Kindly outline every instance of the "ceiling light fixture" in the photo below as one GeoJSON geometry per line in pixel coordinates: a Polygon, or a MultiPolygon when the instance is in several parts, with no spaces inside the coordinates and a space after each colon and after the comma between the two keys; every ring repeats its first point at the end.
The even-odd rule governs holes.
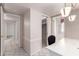
{"type": "Polygon", "coordinates": [[[70,13],[72,8],[70,7],[66,7],[61,9],[61,13],[62,17],[66,17],[69,16],[70,13]]]}
{"type": "Polygon", "coordinates": [[[68,7],[66,2],[64,5],[64,8],[61,9],[60,12],[62,16],[62,17],[66,17],[69,16],[72,9],[73,8],[76,6],[76,3],[70,3],[68,7]]]}
{"type": "Polygon", "coordinates": [[[68,17],[69,21],[74,21],[76,17],[76,15],[72,15],[68,17]]]}

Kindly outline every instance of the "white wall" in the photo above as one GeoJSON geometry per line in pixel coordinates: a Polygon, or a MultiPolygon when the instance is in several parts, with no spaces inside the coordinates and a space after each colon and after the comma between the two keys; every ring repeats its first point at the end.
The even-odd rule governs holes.
{"type": "Polygon", "coordinates": [[[30,54],[30,9],[28,9],[25,14],[24,17],[24,23],[23,21],[24,25],[24,34],[23,43],[23,47],[25,51],[29,54],[30,54]]]}
{"type": "Polygon", "coordinates": [[[75,20],[76,21],[71,22],[67,19],[65,19],[65,37],[68,38],[75,39],[79,39],[79,11],[74,11],[70,14],[76,14],[77,16],[75,20]]]}
{"type": "Polygon", "coordinates": [[[36,10],[31,8],[30,15],[31,16],[30,19],[30,36],[31,34],[30,38],[30,42],[31,46],[30,44],[31,51],[31,54],[33,54],[42,48],[42,13],[36,10]]]}
{"type": "MultiPolygon", "coordinates": [[[[52,34],[51,31],[51,18],[49,18],[51,17],[47,18],[47,37],[48,37],[52,34]]],[[[53,22],[52,21],[52,23],[53,23],[53,22]]],[[[53,27],[52,26],[52,28],[53,28],[53,27]]]]}
{"type": "MultiPolygon", "coordinates": [[[[32,55],[39,51],[41,48],[42,50],[42,18],[44,14],[34,9],[30,8],[26,13],[24,16],[24,48],[28,53],[28,54],[32,55]]],[[[48,32],[48,35],[50,35],[50,32],[48,32]]],[[[50,23],[50,21],[47,22],[50,23]]],[[[47,25],[50,26],[50,24],[47,25]]],[[[50,31],[50,29],[47,30],[50,31]]],[[[49,17],[48,20],[50,19],[49,17]]],[[[50,27],[49,26],[49,28],[50,28],[50,27]]]]}
{"type": "Polygon", "coordinates": [[[23,47],[23,44],[24,34],[23,30],[24,32],[24,15],[20,15],[20,35],[21,33],[20,38],[20,47],[24,48],[23,47]]]}
{"type": "Polygon", "coordinates": [[[51,35],[51,31],[50,33],[51,29],[51,18],[45,14],[42,13],[36,10],[31,8],[30,16],[31,14],[30,21],[30,32],[31,30],[30,35],[31,35],[30,37],[31,41],[30,42],[31,46],[30,44],[31,51],[31,55],[32,55],[37,52],[41,49],[42,49],[42,21],[44,16],[45,16],[49,17],[47,19],[47,36],[51,35]]]}

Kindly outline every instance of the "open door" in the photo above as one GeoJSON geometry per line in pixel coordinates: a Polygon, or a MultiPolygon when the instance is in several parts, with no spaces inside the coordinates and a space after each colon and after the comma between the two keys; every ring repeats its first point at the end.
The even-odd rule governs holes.
{"type": "Polygon", "coordinates": [[[46,47],[47,45],[47,19],[43,19],[42,22],[42,47],[46,47]]]}

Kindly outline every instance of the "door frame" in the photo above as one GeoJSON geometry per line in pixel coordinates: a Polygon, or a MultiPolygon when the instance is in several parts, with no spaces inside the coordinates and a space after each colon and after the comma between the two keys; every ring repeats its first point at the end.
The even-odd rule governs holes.
{"type": "MultiPolygon", "coordinates": [[[[60,20],[61,23],[61,15],[62,14],[58,14],[56,15],[51,17],[51,22],[53,21],[54,23],[55,24],[51,23],[51,30],[53,29],[52,27],[54,24],[54,36],[55,35],[57,34],[58,36],[58,34],[55,32],[59,30],[56,30],[56,26],[55,28],[57,20],[59,20],[60,20]],[[60,17],[60,19],[56,19],[56,20],[52,19],[55,17],[60,17]],[[53,24],[53,25],[52,25],[52,24],[53,24]]],[[[60,30],[61,32],[61,29],[60,30]]],[[[61,36],[60,35],[60,37],[61,37],[61,36]]]]}
{"type": "MultiPolygon", "coordinates": [[[[47,30],[48,32],[48,28],[46,31],[47,32],[46,36],[47,40],[46,38],[46,46],[45,47],[48,46],[48,35],[47,34],[48,34],[47,30]]],[[[43,19],[42,20],[42,24],[43,26],[43,21],[46,20],[45,24],[46,22],[46,26],[47,24],[47,18],[43,19]]],[[[43,46],[43,42],[42,44],[42,48],[44,48],[43,46]]],[[[42,38],[42,43],[43,41],[43,36],[42,38]]],[[[46,27],[47,28],[47,25],[46,27]]],[[[43,35],[43,34],[42,33],[42,35],[43,35]]]]}
{"type": "Polygon", "coordinates": [[[4,10],[3,5],[2,3],[0,9],[1,7],[1,56],[5,55],[4,54],[4,47],[3,43],[5,38],[4,30],[3,26],[4,28],[4,22],[3,24],[4,20],[4,10]]]}
{"type": "MultiPolygon", "coordinates": [[[[17,32],[18,34],[17,35],[19,36],[17,37],[19,39],[18,41],[20,41],[18,42],[18,46],[21,47],[21,38],[20,37],[21,34],[20,34],[20,15],[19,18],[15,21],[19,29],[17,31],[19,31],[17,32]],[[19,37],[19,38],[18,37],[19,37]]],[[[4,55],[5,54],[5,48],[3,44],[6,43],[4,41],[6,39],[6,33],[5,33],[5,39],[1,41],[2,47],[0,47],[4,49],[4,51],[2,50],[2,55],[4,55]]],[[[5,24],[5,19],[3,14],[3,21],[4,21],[4,24],[5,24]]],[[[5,28],[5,25],[4,25],[4,28],[5,28]]],[[[4,13],[5,15],[6,13],[4,13]]],[[[12,14],[15,15],[15,14],[12,14]]],[[[10,13],[9,13],[10,14],[10,13]]],[[[17,15],[18,16],[18,15],[17,15]]],[[[5,29],[6,30],[6,29],[5,29]]]]}

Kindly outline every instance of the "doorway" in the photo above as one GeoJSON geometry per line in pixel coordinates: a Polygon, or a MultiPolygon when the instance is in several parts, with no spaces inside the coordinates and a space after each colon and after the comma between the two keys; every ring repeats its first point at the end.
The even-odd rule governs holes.
{"type": "Polygon", "coordinates": [[[47,45],[47,19],[43,19],[42,22],[42,47],[46,47],[47,45]]]}
{"type": "Polygon", "coordinates": [[[16,33],[17,29],[16,28],[16,22],[10,21],[5,21],[5,26],[6,38],[4,41],[5,51],[5,53],[13,49],[14,49],[15,46],[16,48],[17,44],[18,46],[17,39],[16,35],[17,37],[16,33]]]}
{"type": "Polygon", "coordinates": [[[52,18],[54,27],[53,26],[54,30],[54,34],[56,37],[56,42],[59,42],[60,39],[64,38],[64,21],[65,20],[61,19],[61,15],[57,15],[59,16],[56,16],[52,18]]]}
{"type": "Polygon", "coordinates": [[[4,15],[4,28],[5,38],[3,43],[4,47],[3,45],[4,51],[4,55],[14,55],[16,52],[15,53],[16,49],[20,48],[20,19],[17,15],[6,13],[4,15]]]}

